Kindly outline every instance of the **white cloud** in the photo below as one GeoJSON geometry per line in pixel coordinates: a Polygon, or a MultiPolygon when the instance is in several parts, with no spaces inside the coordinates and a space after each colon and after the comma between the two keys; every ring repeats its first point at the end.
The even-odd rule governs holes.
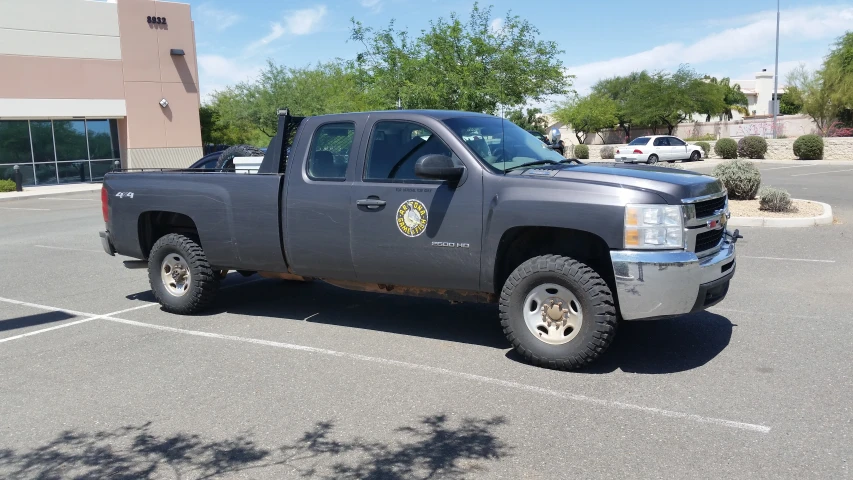
{"type": "Polygon", "coordinates": [[[220,32],[242,20],[242,16],[234,12],[217,8],[208,3],[205,3],[196,8],[195,12],[202,24],[220,32]]]}
{"type": "Polygon", "coordinates": [[[382,0],[360,0],[361,7],[362,6],[376,12],[380,11],[382,7],[382,0]]]}
{"type": "Polygon", "coordinates": [[[276,22],[271,24],[270,33],[258,40],[249,44],[246,48],[246,53],[251,53],[267,45],[286,34],[294,36],[310,34],[316,32],[327,12],[327,8],[324,4],[315,7],[291,11],[286,14],[283,22],[276,22]]]}
{"type": "Polygon", "coordinates": [[[491,32],[495,34],[499,34],[503,32],[504,26],[504,20],[501,18],[495,18],[490,22],[489,27],[491,32]]]}
{"type": "Polygon", "coordinates": [[[199,55],[198,59],[200,79],[200,92],[203,103],[210,94],[225,87],[236,83],[253,80],[258,77],[262,67],[258,65],[245,64],[239,60],[229,58],[219,55],[199,55]]]}
{"type": "MultiPolygon", "coordinates": [[[[569,67],[568,72],[576,76],[574,88],[582,92],[586,91],[599,79],[625,74],[639,70],[657,70],[672,69],[683,63],[695,65],[707,62],[734,61],[746,59],[765,59],[766,65],[772,67],[775,48],[776,11],[748,15],[748,22],[740,26],[709,34],[690,44],[675,42],[662,45],[628,56],[569,67]]],[[[853,7],[837,7],[818,6],[783,11],[780,24],[783,52],[786,47],[818,40],[830,40],[844,33],[853,22],[853,7]]]]}

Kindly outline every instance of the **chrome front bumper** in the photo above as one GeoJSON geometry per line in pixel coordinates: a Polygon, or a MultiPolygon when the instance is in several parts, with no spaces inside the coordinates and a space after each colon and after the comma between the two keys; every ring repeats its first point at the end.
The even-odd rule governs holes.
{"type": "Polygon", "coordinates": [[[610,252],[615,275],[616,293],[622,318],[626,320],[636,320],[675,316],[706,309],[722,300],[728,291],[729,281],[735,273],[735,239],[727,232],[718,252],[710,256],[699,258],[695,253],[686,251],[663,251],[653,252],[618,250],[610,252]]]}

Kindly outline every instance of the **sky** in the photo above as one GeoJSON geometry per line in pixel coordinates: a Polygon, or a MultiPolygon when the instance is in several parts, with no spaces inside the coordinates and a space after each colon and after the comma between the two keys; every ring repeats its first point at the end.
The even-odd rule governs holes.
{"type": "MultiPolygon", "coordinates": [[[[748,81],[764,68],[772,73],[775,60],[776,2],[769,0],[731,0],[664,2],[639,2],[635,0],[527,2],[495,0],[480,2],[481,6],[493,5],[492,14],[496,27],[509,12],[528,20],[540,31],[540,39],[555,41],[564,52],[559,57],[569,74],[574,75],[573,88],[583,95],[597,80],[640,70],[676,70],[680,64],[688,64],[702,74],[748,81]]],[[[455,0],[283,0],[189,0],[195,25],[202,98],[227,86],[255,78],[268,60],[287,66],[301,67],[336,58],[354,58],[361,46],[348,39],[352,17],[370,27],[383,28],[392,20],[414,34],[429,26],[429,21],[456,12],[465,19],[474,2],[455,0]]],[[[853,27],[853,1],[832,2],[803,0],[781,0],[780,85],[788,72],[802,63],[812,69],[819,67],[835,40],[853,27]]]]}

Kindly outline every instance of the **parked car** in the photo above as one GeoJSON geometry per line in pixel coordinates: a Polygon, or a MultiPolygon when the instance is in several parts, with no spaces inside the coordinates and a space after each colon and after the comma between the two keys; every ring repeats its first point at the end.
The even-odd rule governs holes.
{"type": "Polygon", "coordinates": [[[627,147],[621,147],[615,151],[615,162],[655,164],[659,161],[674,162],[679,160],[684,161],[700,161],[703,157],[703,151],[701,146],[688,143],[675,136],[644,136],[635,139],[629,143],[627,147]]]}
{"type": "MultiPolygon", "coordinates": [[[[726,230],[728,207],[726,190],[718,179],[690,171],[578,163],[560,156],[513,123],[490,115],[450,111],[388,111],[299,118],[280,111],[278,132],[255,173],[199,170],[107,173],[101,195],[105,229],[99,234],[106,253],[144,260],[153,294],[167,312],[193,314],[212,305],[222,276],[230,270],[289,280],[318,279],[343,288],[377,293],[435,297],[447,300],[497,303],[503,331],[520,356],[537,365],[561,369],[578,368],[594,360],[608,348],[616,332],[617,319],[636,320],[677,316],[706,309],[724,299],[735,271],[735,243],[740,234],[726,230]]],[[[318,302],[336,309],[335,298],[318,298],[318,302]]]]}

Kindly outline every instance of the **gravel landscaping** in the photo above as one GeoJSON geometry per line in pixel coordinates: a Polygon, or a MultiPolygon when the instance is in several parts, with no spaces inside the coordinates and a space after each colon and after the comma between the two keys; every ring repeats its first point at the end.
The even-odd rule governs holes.
{"type": "Polygon", "coordinates": [[[759,199],[754,200],[729,200],[729,206],[732,217],[758,217],[781,218],[798,218],[817,217],[823,213],[823,206],[819,203],[803,200],[793,200],[794,211],[788,212],[775,212],[760,210],[759,205],[759,199]]]}

